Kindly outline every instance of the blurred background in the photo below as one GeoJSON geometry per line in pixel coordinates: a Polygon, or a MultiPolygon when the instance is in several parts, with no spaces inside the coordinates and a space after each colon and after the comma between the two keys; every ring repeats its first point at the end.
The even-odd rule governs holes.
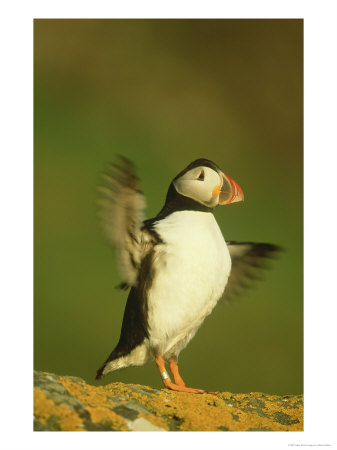
{"type": "Polygon", "coordinates": [[[121,381],[161,388],[161,380],[154,363],[115,372],[97,383],[94,379],[96,371],[107,357],[118,340],[127,293],[114,288],[120,281],[113,250],[103,241],[98,225],[95,202],[100,173],[119,153],[134,161],[148,202],[147,217],[152,217],[161,209],[171,179],[195,158],[204,157],[214,161],[241,186],[245,195],[245,202],[218,208],[214,213],[227,240],[266,242],[281,245],[285,250],[254,289],[227,305],[218,305],[180,356],[181,374],[189,386],[211,390],[239,392],[260,391],[273,394],[298,394],[303,392],[303,66],[303,21],[297,20],[34,20],[34,101],[35,187],[34,285],[35,295],[34,318],[34,364],[36,369],[81,377],[93,384],[121,381]]]}

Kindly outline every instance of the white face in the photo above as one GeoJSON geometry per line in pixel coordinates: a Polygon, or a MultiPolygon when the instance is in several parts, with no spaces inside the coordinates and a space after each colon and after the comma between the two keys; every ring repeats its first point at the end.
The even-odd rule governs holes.
{"type": "Polygon", "coordinates": [[[219,202],[219,191],[222,185],[222,179],[219,173],[209,167],[203,166],[194,168],[187,172],[182,176],[173,182],[175,188],[178,193],[182,195],[190,198],[208,207],[214,208],[219,202]]]}

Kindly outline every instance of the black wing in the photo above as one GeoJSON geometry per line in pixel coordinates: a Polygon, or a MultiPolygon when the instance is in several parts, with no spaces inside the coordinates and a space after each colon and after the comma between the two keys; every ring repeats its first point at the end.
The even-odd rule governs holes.
{"type": "Polygon", "coordinates": [[[100,195],[98,202],[99,208],[99,215],[104,236],[108,242],[116,248],[120,271],[124,282],[121,286],[134,286],[137,281],[138,274],[143,256],[144,247],[142,226],[144,217],[143,213],[146,205],[145,198],[139,188],[139,180],[135,174],[134,166],[132,162],[123,157],[120,157],[120,164],[110,164],[106,173],[102,173],[103,185],[98,188],[100,195]]]}
{"type": "Polygon", "coordinates": [[[236,295],[241,293],[245,289],[252,287],[254,280],[257,280],[261,278],[261,269],[265,269],[269,267],[269,260],[276,257],[277,253],[282,250],[281,247],[271,244],[261,243],[243,242],[227,241],[227,245],[232,261],[232,268],[222,299],[225,300],[230,300],[236,295]]]}

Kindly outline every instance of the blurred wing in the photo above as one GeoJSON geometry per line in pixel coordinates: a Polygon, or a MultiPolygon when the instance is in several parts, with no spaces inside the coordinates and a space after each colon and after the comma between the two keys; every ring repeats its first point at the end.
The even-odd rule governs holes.
{"type": "Polygon", "coordinates": [[[116,248],[119,266],[124,282],[120,287],[133,286],[136,284],[137,278],[142,256],[142,237],[143,212],[146,205],[145,198],[139,188],[139,180],[136,176],[133,163],[125,158],[121,156],[119,165],[115,164],[110,164],[106,173],[102,173],[103,185],[98,188],[100,195],[98,202],[99,206],[99,215],[104,236],[108,242],[116,248]]]}
{"type": "Polygon", "coordinates": [[[252,287],[255,280],[261,279],[261,269],[265,269],[269,267],[269,259],[274,258],[281,249],[280,247],[270,244],[260,243],[242,242],[227,241],[227,246],[231,256],[232,262],[232,269],[223,296],[222,300],[231,300],[236,295],[241,293],[245,289],[252,287]]]}

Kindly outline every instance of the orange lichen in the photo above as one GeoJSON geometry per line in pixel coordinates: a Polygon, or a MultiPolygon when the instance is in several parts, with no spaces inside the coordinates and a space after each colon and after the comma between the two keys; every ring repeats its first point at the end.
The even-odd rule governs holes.
{"type": "Polygon", "coordinates": [[[82,402],[89,405],[94,406],[99,406],[107,404],[110,406],[115,406],[111,401],[108,401],[107,394],[106,390],[102,387],[97,387],[89,385],[84,383],[82,384],[75,382],[70,379],[66,377],[59,377],[58,382],[64,386],[68,390],[69,394],[75,397],[82,402]]]}
{"type": "Polygon", "coordinates": [[[127,430],[127,428],[125,420],[117,414],[108,408],[95,406],[97,407],[87,407],[86,410],[90,413],[91,421],[94,423],[111,424],[113,429],[123,431],[127,430]]]}
{"type": "Polygon", "coordinates": [[[82,428],[80,428],[83,422],[76,412],[72,410],[67,406],[63,404],[57,405],[51,400],[47,398],[44,392],[40,389],[34,388],[34,415],[42,424],[46,424],[49,419],[54,418],[61,431],[87,431],[82,428]]]}
{"type": "MultiPolygon", "coordinates": [[[[114,383],[104,387],[116,395],[122,395],[127,398],[133,398],[154,414],[156,419],[163,419],[167,425],[167,418],[173,420],[179,430],[200,431],[215,431],[219,430],[242,431],[255,429],[279,431],[303,431],[303,409],[294,406],[298,398],[292,396],[286,403],[282,403],[279,396],[269,396],[258,393],[244,394],[233,394],[221,393],[217,395],[205,394],[192,394],[161,390],[159,395],[147,396],[135,392],[131,385],[126,385],[122,383],[114,383]],[[274,414],[284,414],[280,417],[288,419],[288,423],[280,423],[274,414]],[[255,400],[260,409],[250,403],[255,400]]],[[[156,426],[162,427],[157,421],[156,426]]]]}
{"type": "MultiPolygon", "coordinates": [[[[99,387],[91,386],[83,382],[65,377],[59,377],[58,382],[66,388],[70,395],[77,399],[83,406],[90,416],[89,422],[104,429],[125,430],[131,428],[129,422],[136,419],[124,418],[120,404],[127,408],[130,400],[137,402],[148,412],[140,413],[130,406],[136,417],[145,419],[159,429],[189,431],[240,431],[259,430],[282,431],[303,431],[303,417],[302,396],[285,396],[269,395],[260,393],[238,394],[223,392],[215,395],[207,394],[193,394],[171,391],[164,389],[159,391],[146,386],[115,383],[99,387]],[[116,405],[111,401],[118,397],[116,410],[112,410],[116,405]]],[[[36,388],[35,401],[35,415],[42,425],[51,425],[50,418],[57,419],[57,425],[60,430],[83,430],[82,420],[75,411],[65,405],[55,405],[53,401],[47,398],[42,390],[36,388]]]]}

